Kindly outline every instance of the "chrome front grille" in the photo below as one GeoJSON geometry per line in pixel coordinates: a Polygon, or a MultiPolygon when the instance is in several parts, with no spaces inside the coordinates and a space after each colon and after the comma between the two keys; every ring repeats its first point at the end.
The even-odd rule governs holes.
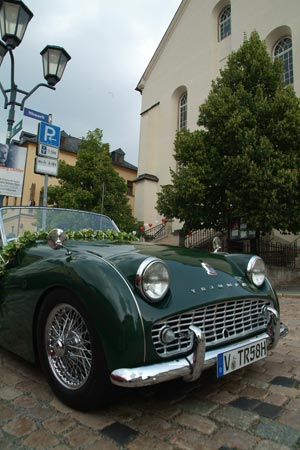
{"type": "Polygon", "coordinates": [[[155,323],[152,328],[152,338],[155,349],[160,356],[167,357],[191,350],[193,345],[192,335],[189,331],[189,326],[194,325],[200,328],[204,332],[207,348],[221,344],[246,335],[266,329],[268,320],[267,316],[262,313],[263,307],[272,303],[261,299],[254,299],[241,299],[228,301],[221,303],[210,305],[177,315],[155,323]],[[172,342],[164,343],[163,335],[165,329],[170,329],[175,338],[172,342]]]}

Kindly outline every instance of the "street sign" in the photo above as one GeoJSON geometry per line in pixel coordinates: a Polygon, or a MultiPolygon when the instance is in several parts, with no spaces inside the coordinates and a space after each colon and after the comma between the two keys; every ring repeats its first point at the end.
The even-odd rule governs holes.
{"type": "Polygon", "coordinates": [[[55,159],[58,159],[59,150],[58,147],[55,147],[39,143],[37,147],[37,155],[40,156],[47,157],[55,159]]]}
{"type": "Polygon", "coordinates": [[[57,176],[58,172],[58,160],[51,158],[50,158],[38,156],[35,159],[35,168],[34,172],[38,174],[44,175],[57,176]]]}
{"type": "Polygon", "coordinates": [[[47,145],[54,147],[59,147],[60,141],[60,128],[51,124],[43,122],[40,122],[38,130],[38,142],[47,145]]]}
{"type": "Polygon", "coordinates": [[[49,115],[47,114],[42,113],[25,107],[24,110],[24,115],[40,121],[47,122],[49,122],[49,115]]]}
{"type": "Polygon", "coordinates": [[[17,134],[22,128],[23,124],[23,121],[22,120],[12,128],[12,131],[10,137],[11,138],[17,134]]]}

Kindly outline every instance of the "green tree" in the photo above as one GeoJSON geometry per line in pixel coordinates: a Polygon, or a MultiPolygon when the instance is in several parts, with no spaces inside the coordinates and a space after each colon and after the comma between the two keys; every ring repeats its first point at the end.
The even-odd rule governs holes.
{"type": "Polygon", "coordinates": [[[245,39],[242,46],[228,57],[228,65],[220,72],[220,76],[212,82],[212,87],[207,99],[199,109],[198,130],[192,132],[185,130],[178,132],[175,142],[175,156],[179,170],[171,172],[172,184],[164,187],[158,197],[157,210],[168,217],[175,217],[184,222],[186,229],[213,227],[220,230],[225,229],[227,225],[228,215],[246,217],[248,225],[251,229],[263,232],[270,232],[272,228],[285,232],[300,232],[300,103],[291,86],[286,86],[282,80],[282,62],[278,60],[272,61],[257,32],[253,32],[249,39],[245,39]]]}
{"type": "Polygon", "coordinates": [[[127,185],[123,178],[114,170],[109,152],[109,144],[102,142],[102,131],[99,129],[87,132],[87,137],[82,139],[78,152],[75,166],[71,166],[64,162],[60,163],[59,171],[58,175],[59,179],[59,186],[49,187],[48,195],[49,203],[55,204],[59,207],[72,208],[101,213],[109,216],[115,221],[119,228],[125,231],[132,231],[135,227],[135,222],[132,216],[127,196],[127,185]]]}

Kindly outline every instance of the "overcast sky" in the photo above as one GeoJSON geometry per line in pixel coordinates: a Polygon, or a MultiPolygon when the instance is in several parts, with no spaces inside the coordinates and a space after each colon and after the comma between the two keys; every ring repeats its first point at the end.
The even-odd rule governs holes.
{"type": "MultiPolygon", "coordinates": [[[[22,0],[34,14],[21,44],[14,52],[15,62],[15,81],[19,89],[29,91],[37,84],[44,81],[40,52],[47,44],[63,46],[72,58],[68,64],[61,82],[57,84],[55,91],[41,87],[26,102],[25,107],[47,114],[53,113],[53,123],[72,136],[80,137],[85,136],[88,131],[97,128],[103,129],[103,141],[110,143],[110,151],[121,147],[126,154],[126,160],[137,166],[141,101],[141,95],[135,89],[145,69],[182,0],[52,0],[48,2],[44,0],[22,0]]],[[[0,68],[0,80],[5,90],[10,88],[10,59],[7,54],[0,68]]],[[[0,141],[5,142],[8,110],[4,110],[4,98],[0,93],[0,141]]],[[[38,121],[23,116],[18,107],[16,111],[15,124],[23,118],[23,130],[36,133],[38,121]]]]}

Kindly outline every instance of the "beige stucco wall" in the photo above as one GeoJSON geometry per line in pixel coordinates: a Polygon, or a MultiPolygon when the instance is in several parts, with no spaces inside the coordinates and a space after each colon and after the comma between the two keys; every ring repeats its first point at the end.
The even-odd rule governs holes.
{"type": "Polygon", "coordinates": [[[177,169],[173,155],[175,134],[177,129],[178,101],[181,95],[186,89],[188,96],[188,129],[196,130],[199,106],[206,98],[210,90],[211,82],[219,73],[220,68],[224,67],[228,54],[233,50],[237,50],[243,42],[245,32],[248,37],[254,29],[258,31],[261,38],[265,40],[270,53],[278,39],[290,34],[293,40],[294,86],[296,93],[300,96],[300,0],[234,0],[230,1],[224,0],[183,0],[161,43],[145,71],[137,87],[142,90],[142,97],[138,175],[147,174],[154,175],[160,180],[156,183],[149,180],[137,182],[135,200],[135,214],[138,219],[148,223],[159,222],[161,218],[155,209],[157,193],[161,185],[170,184],[170,168],[177,169]],[[231,35],[218,43],[218,17],[223,7],[231,3],[231,35]]]}
{"type": "MultiPolygon", "coordinates": [[[[125,181],[126,183],[129,181],[133,182],[137,175],[137,170],[127,168],[113,163],[113,167],[118,173],[125,181]]],[[[129,201],[130,209],[131,207],[132,214],[134,217],[134,210],[135,190],[135,183],[133,183],[132,186],[132,194],[128,194],[127,196],[129,201]]]]}

